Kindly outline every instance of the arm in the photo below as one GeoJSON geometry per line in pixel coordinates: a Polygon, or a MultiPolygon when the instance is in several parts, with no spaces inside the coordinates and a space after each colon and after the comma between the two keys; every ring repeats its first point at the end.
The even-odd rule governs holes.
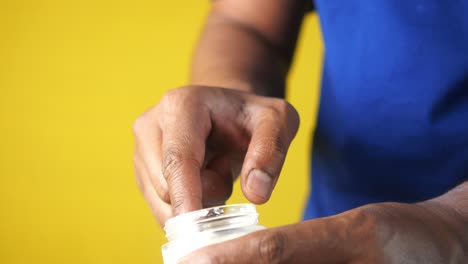
{"type": "Polygon", "coordinates": [[[468,180],[442,196],[416,204],[390,203],[372,204],[357,208],[335,216],[302,222],[297,224],[257,232],[250,235],[199,250],[184,259],[181,263],[190,263],[195,260],[210,263],[350,263],[468,263],[468,180]]]}
{"type": "Polygon", "coordinates": [[[261,0],[252,1],[248,0],[222,0],[214,2],[202,34],[194,53],[191,77],[191,84],[198,85],[234,88],[259,94],[277,97],[284,97],[285,81],[287,72],[291,63],[298,33],[306,8],[307,1],[301,0],[281,0],[277,1],[261,0]]]}

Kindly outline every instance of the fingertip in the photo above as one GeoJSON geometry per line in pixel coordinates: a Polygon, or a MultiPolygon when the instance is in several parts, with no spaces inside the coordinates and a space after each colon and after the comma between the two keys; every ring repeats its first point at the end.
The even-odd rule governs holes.
{"type": "Polygon", "coordinates": [[[175,199],[175,200],[172,204],[172,210],[174,215],[176,216],[181,214],[188,213],[194,211],[199,210],[203,208],[202,203],[202,198],[193,194],[188,197],[185,197],[181,199],[175,199]]]}
{"type": "Polygon", "coordinates": [[[265,171],[257,169],[252,169],[248,174],[243,185],[243,191],[247,199],[253,203],[258,204],[262,204],[266,202],[270,199],[273,189],[275,185],[275,181],[273,177],[265,171]]]}

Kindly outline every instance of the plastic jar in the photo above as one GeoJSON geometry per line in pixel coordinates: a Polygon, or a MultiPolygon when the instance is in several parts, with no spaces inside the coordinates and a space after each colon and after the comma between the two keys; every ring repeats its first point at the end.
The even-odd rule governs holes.
{"type": "Polygon", "coordinates": [[[164,229],[168,242],[162,246],[162,251],[163,259],[165,264],[175,264],[178,260],[199,248],[239,237],[255,231],[265,229],[265,227],[258,225],[258,214],[254,205],[250,204],[236,204],[232,205],[226,205],[209,208],[191,212],[177,216],[166,221],[164,229]]]}

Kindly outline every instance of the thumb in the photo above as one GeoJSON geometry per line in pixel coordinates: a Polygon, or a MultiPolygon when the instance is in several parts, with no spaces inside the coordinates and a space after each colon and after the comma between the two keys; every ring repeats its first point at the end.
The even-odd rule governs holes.
{"type": "Polygon", "coordinates": [[[252,118],[251,131],[251,140],[245,158],[241,174],[242,188],[244,194],[249,201],[257,204],[261,204],[268,201],[279,177],[289,146],[297,131],[299,122],[297,112],[286,102],[282,100],[285,110],[269,109],[263,111],[252,118]]]}

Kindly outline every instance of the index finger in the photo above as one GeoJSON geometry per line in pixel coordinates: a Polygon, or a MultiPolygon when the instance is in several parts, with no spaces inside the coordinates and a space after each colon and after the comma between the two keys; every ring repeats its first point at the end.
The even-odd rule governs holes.
{"type": "Polygon", "coordinates": [[[201,110],[195,110],[201,113],[188,113],[184,108],[171,113],[165,113],[163,126],[161,126],[162,132],[162,173],[167,182],[170,199],[174,215],[197,210],[202,208],[202,185],[200,173],[204,161],[205,153],[205,142],[210,129],[210,118],[201,110]]]}
{"type": "Polygon", "coordinates": [[[349,247],[357,247],[346,236],[338,232],[335,227],[338,223],[330,219],[324,218],[281,227],[258,231],[244,236],[221,243],[217,243],[195,251],[181,259],[178,263],[222,263],[226,264],[249,263],[255,264],[286,263],[347,263],[351,260],[353,256],[350,252],[349,247]]]}

